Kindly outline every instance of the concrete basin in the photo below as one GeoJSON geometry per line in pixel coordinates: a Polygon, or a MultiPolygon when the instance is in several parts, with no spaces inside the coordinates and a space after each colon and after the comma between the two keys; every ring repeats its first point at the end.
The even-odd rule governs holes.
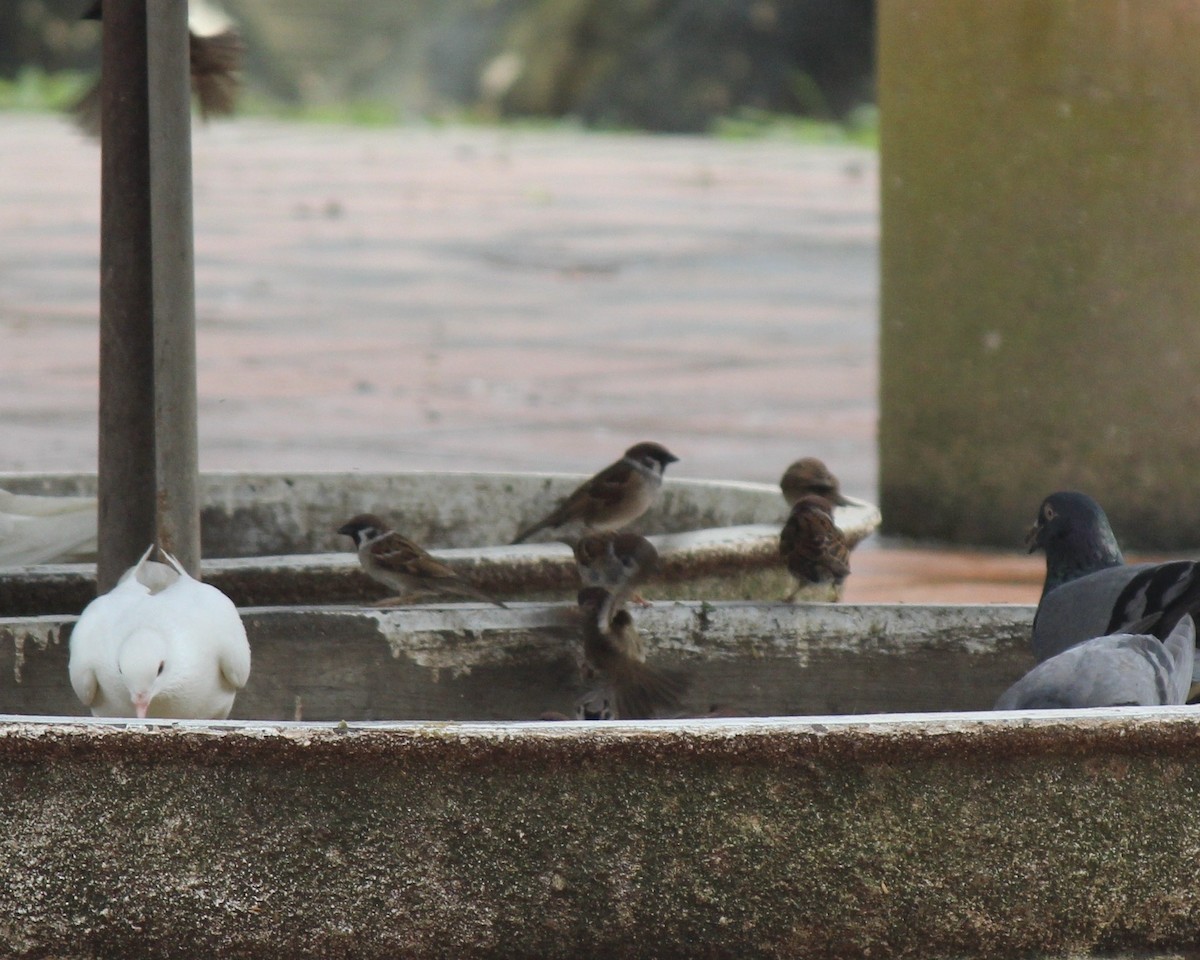
{"type": "Polygon", "coordinates": [[[436,958],[813,957],[1007,958],[1124,952],[1132,956],[1189,948],[1200,936],[1198,717],[1192,708],[980,714],[1031,661],[1026,645],[1033,608],[665,602],[635,612],[654,661],[691,674],[686,712],[722,718],[600,723],[527,721],[547,710],[567,711],[580,690],[577,628],[567,604],[446,605],[399,609],[263,608],[245,610],[255,669],[228,723],[82,720],[66,677],[68,616],[0,620],[0,953],[22,957],[436,958]]]}
{"type": "MultiPolygon", "coordinates": [[[[499,596],[523,599],[557,599],[574,593],[578,583],[570,550],[559,542],[505,546],[522,525],[544,514],[586,477],[582,475],[487,473],[352,473],[252,474],[235,472],[204,474],[201,484],[203,576],[242,605],[358,602],[381,598],[388,592],[361,574],[347,538],[336,535],[336,529],[353,514],[373,511],[499,596]]],[[[646,595],[678,598],[779,600],[792,586],[778,558],[778,532],[788,510],[776,486],[740,482],[667,479],[658,502],[634,528],[649,535],[662,556],[662,569],[646,595]]],[[[19,616],[80,611],[95,593],[93,564],[61,564],[0,570],[0,615],[19,616]]],[[[94,474],[0,474],[0,488],[20,493],[90,495],[96,491],[94,474]]],[[[855,545],[879,526],[879,512],[872,504],[856,500],[836,511],[835,520],[855,545]]]]}

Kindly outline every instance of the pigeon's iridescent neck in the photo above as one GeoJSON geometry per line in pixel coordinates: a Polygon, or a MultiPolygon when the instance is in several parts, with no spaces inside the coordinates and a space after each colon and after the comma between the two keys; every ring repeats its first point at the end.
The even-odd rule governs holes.
{"type": "Polygon", "coordinates": [[[1106,537],[1102,535],[1085,549],[1066,549],[1047,554],[1047,571],[1042,596],[1063,584],[1095,572],[1124,564],[1124,559],[1114,535],[1109,530],[1106,537]]]}

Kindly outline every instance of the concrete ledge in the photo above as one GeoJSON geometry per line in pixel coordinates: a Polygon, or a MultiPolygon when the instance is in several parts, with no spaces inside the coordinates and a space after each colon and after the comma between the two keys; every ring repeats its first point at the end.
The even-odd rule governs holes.
{"type": "Polygon", "coordinates": [[[1194,710],[1169,708],[1023,715],[587,724],[223,724],[0,719],[0,943],[16,957],[217,956],[232,958],[712,957],[1006,957],[1122,950],[1141,952],[1190,948],[1200,936],[1200,895],[1195,884],[1200,727],[1194,710]]]}
{"type": "MultiPolygon", "coordinates": [[[[989,708],[999,694],[1033,663],[1027,646],[1033,607],[661,602],[633,613],[653,663],[686,673],[691,682],[682,708],[690,716],[713,711],[752,716],[967,710],[989,708]]],[[[233,717],[260,720],[534,720],[547,711],[569,714],[588,686],[581,677],[579,627],[573,605],[519,604],[508,610],[474,603],[434,605],[387,610],[349,607],[257,608],[242,611],[253,653],[252,677],[235,704],[233,717]]],[[[84,712],[69,685],[67,639],[74,617],[0,619],[0,713],[76,715],[84,712]]]]}

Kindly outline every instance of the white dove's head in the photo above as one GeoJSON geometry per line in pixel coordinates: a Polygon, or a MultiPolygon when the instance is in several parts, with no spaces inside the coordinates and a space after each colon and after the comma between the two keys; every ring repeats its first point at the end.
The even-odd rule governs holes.
{"type": "Polygon", "coordinates": [[[154,698],[170,686],[172,677],[169,660],[170,646],[165,636],[156,630],[140,628],[129,635],[121,644],[117,653],[117,668],[123,679],[135,708],[137,717],[144,719],[154,698]]]}

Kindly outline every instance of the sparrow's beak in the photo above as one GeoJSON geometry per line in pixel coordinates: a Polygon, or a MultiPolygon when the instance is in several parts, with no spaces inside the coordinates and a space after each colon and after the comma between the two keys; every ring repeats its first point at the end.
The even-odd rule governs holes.
{"type": "Polygon", "coordinates": [[[1025,537],[1025,544],[1028,553],[1034,553],[1040,546],[1038,539],[1040,528],[1038,524],[1034,523],[1028,530],[1025,537]]]}
{"type": "Polygon", "coordinates": [[[139,694],[133,698],[136,714],[139,719],[146,719],[150,702],[150,697],[144,694],[139,694]]]}

